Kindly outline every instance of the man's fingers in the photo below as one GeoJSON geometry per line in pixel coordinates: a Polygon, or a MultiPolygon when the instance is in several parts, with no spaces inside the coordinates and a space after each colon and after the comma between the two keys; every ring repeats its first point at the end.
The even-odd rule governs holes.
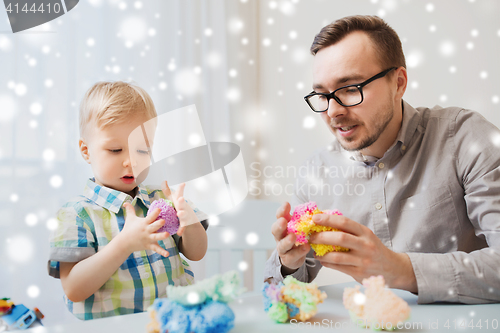
{"type": "Polygon", "coordinates": [[[287,202],[286,202],[280,207],[279,207],[276,214],[276,218],[278,219],[283,217],[284,218],[285,218],[287,222],[291,219],[290,211],[291,209],[290,204],[287,202]]]}
{"type": "Polygon", "coordinates": [[[273,223],[271,231],[274,237],[276,242],[278,242],[286,236],[287,226],[287,222],[284,218],[280,218],[274,223],[273,223]]]}
{"type": "Polygon", "coordinates": [[[321,244],[342,246],[343,247],[356,250],[360,248],[360,242],[361,238],[345,232],[339,231],[325,231],[317,233],[310,236],[309,242],[313,244],[321,244]]]}
{"type": "Polygon", "coordinates": [[[289,251],[293,248],[295,244],[296,238],[295,234],[289,234],[278,242],[277,247],[277,251],[279,255],[283,255],[289,251]]]}
{"type": "Polygon", "coordinates": [[[169,256],[169,252],[161,247],[157,244],[151,244],[150,246],[150,250],[152,250],[165,257],[167,257],[169,256]]]}
{"type": "Polygon", "coordinates": [[[321,264],[326,263],[338,265],[343,266],[347,265],[350,266],[361,266],[361,258],[357,256],[353,255],[349,252],[330,252],[322,256],[315,256],[315,258],[319,260],[321,264]]]}
{"type": "Polygon", "coordinates": [[[317,214],[312,217],[314,223],[321,225],[332,227],[354,235],[362,235],[364,226],[344,216],[340,215],[321,214],[317,214]]]}
{"type": "Polygon", "coordinates": [[[351,276],[352,277],[356,272],[356,267],[348,265],[330,264],[332,263],[324,262],[320,262],[322,266],[336,270],[351,276]]]}

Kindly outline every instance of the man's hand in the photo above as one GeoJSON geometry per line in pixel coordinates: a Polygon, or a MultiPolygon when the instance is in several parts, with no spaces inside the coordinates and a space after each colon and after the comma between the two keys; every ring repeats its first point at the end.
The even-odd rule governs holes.
{"type": "Polygon", "coordinates": [[[180,226],[177,232],[177,235],[182,236],[186,227],[192,224],[200,222],[197,217],[195,213],[191,207],[184,198],[184,193],[185,183],[180,184],[178,190],[174,193],[172,193],[168,185],[167,181],[162,182],[162,190],[166,197],[173,202],[180,222],[180,226]]]}
{"type": "Polygon", "coordinates": [[[126,220],[123,228],[119,235],[120,241],[124,244],[127,251],[131,253],[136,251],[145,250],[152,250],[165,257],[169,257],[169,252],[161,247],[157,241],[169,238],[169,232],[157,233],[155,232],[164,225],[165,221],[163,219],[155,221],[161,211],[160,209],[156,209],[153,213],[144,218],[137,217],[134,209],[132,205],[128,203],[124,203],[124,207],[126,210],[126,220]]]}
{"type": "Polygon", "coordinates": [[[415,276],[412,265],[408,256],[404,253],[396,253],[386,247],[372,231],[372,230],[344,216],[323,214],[318,214],[313,216],[313,221],[319,225],[329,226],[343,231],[344,232],[329,231],[318,233],[310,236],[309,242],[315,244],[325,244],[342,246],[350,249],[350,252],[330,252],[321,257],[316,257],[323,266],[335,269],[351,276],[358,282],[373,275],[383,275],[386,282],[389,287],[407,290],[416,293],[418,289],[415,276]]]}
{"type": "Polygon", "coordinates": [[[285,204],[278,209],[276,215],[277,221],[272,226],[272,233],[277,244],[277,250],[282,266],[282,275],[288,275],[294,272],[304,264],[306,256],[310,249],[309,244],[304,244],[300,246],[295,246],[296,237],[295,233],[287,234],[287,223],[291,220],[290,211],[291,208],[289,203],[285,201],[285,204]]]}

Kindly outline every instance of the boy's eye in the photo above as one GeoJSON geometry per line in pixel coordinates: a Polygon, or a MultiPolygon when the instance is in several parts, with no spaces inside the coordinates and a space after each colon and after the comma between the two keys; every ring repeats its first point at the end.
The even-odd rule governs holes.
{"type": "Polygon", "coordinates": [[[121,152],[122,149],[110,149],[109,151],[113,153],[116,153],[121,152]]]}
{"type": "Polygon", "coordinates": [[[149,151],[147,150],[137,150],[138,153],[143,154],[149,154],[149,151]]]}

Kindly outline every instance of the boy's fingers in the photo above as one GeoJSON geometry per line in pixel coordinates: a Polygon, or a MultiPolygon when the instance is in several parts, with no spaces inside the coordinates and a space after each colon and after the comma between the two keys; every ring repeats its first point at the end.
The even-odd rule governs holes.
{"type": "Polygon", "coordinates": [[[184,198],[185,197],[178,197],[175,203],[175,208],[177,211],[184,210],[187,204],[184,198]]]}
{"type": "Polygon", "coordinates": [[[161,247],[157,244],[151,244],[150,246],[150,250],[152,250],[165,257],[167,257],[169,256],[169,252],[161,247]]]}
{"type": "Polygon", "coordinates": [[[163,232],[159,233],[155,233],[150,236],[152,240],[157,241],[166,239],[171,235],[167,232],[163,232]]]}
{"type": "Polygon", "coordinates": [[[183,197],[184,193],[185,183],[181,183],[178,188],[176,192],[176,198],[178,198],[177,201],[178,201],[183,197]]]}
{"type": "Polygon", "coordinates": [[[186,212],[183,210],[178,210],[177,213],[177,217],[180,219],[186,216],[186,212]]]}
{"type": "Polygon", "coordinates": [[[151,224],[156,221],[158,217],[161,212],[161,209],[159,208],[157,208],[150,213],[150,214],[145,217],[146,223],[151,224]]]}
{"type": "Polygon", "coordinates": [[[130,203],[127,202],[123,204],[123,205],[126,211],[127,215],[127,216],[131,215],[136,216],[135,209],[133,207],[130,203]]]}
{"type": "Polygon", "coordinates": [[[165,220],[161,219],[152,223],[147,227],[149,232],[155,232],[159,229],[165,224],[165,220]]]}
{"type": "Polygon", "coordinates": [[[185,226],[180,226],[177,232],[176,233],[178,236],[182,236],[183,232],[184,232],[185,226]]]}
{"type": "Polygon", "coordinates": [[[168,199],[172,201],[172,193],[168,185],[167,181],[164,181],[162,184],[162,191],[167,199],[168,199]]]}

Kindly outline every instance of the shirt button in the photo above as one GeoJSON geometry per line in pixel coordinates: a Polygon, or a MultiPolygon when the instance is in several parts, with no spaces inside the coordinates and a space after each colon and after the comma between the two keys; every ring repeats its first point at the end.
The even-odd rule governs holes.
{"type": "Polygon", "coordinates": [[[385,164],[383,163],[379,163],[378,166],[381,170],[382,169],[385,167],[385,164]]]}
{"type": "Polygon", "coordinates": [[[403,151],[406,150],[406,146],[404,144],[401,148],[403,151]]]}
{"type": "Polygon", "coordinates": [[[375,207],[378,211],[379,210],[382,208],[382,204],[378,203],[376,203],[375,207]]]}

